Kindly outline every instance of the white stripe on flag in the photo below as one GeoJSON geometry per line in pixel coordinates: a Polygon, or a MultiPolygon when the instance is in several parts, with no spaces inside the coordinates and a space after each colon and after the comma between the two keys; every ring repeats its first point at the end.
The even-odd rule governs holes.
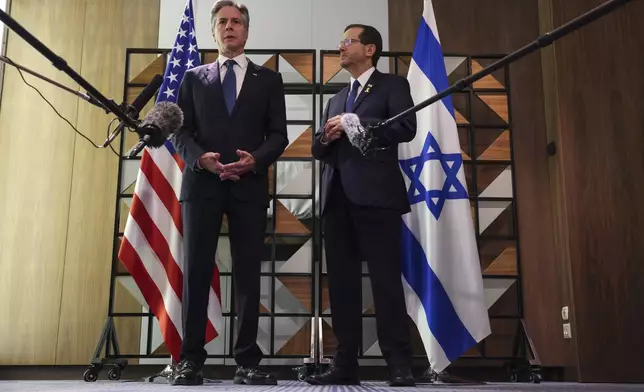
{"type": "Polygon", "coordinates": [[[142,171],[141,171],[137,181],[137,189],[135,191],[148,213],[150,217],[162,234],[168,244],[171,254],[179,268],[183,273],[183,246],[182,237],[174,223],[172,216],[158,196],[142,171]]]}
{"type": "Polygon", "coordinates": [[[157,256],[151,248],[135,219],[130,215],[128,218],[128,223],[124,235],[138,255],[145,269],[150,277],[157,287],[163,300],[164,306],[169,317],[178,332],[179,336],[183,336],[182,325],[182,309],[181,304],[172,287],[169,281],[164,268],[157,256]]]}
{"type": "Polygon", "coordinates": [[[170,184],[174,191],[177,200],[180,200],[181,184],[183,175],[175,159],[167,148],[165,146],[158,148],[154,148],[148,149],[149,155],[157,166],[159,170],[170,184]]]}

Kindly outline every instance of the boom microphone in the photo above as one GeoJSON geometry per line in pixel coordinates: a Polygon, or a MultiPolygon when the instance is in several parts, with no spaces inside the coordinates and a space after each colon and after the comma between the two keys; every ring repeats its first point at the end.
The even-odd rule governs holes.
{"type": "MultiPolygon", "coordinates": [[[[609,0],[586,13],[570,21],[556,29],[539,37],[531,43],[510,54],[478,72],[462,79],[445,90],[390,118],[374,124],[367,124],[366,128],[360,124],[359,119],[347,118],[346,123],[353,130],[355,143],[351,144],[359,149],[363,155],[378,149],[373,147],[377,144],[375,135],[371,131],[378,128],[384,127],[409,115],[413,114],[451,94],[461,91],[476,81],[507,65],[512,63],[533,52],[550,45],[555,41],[617,9],[633,0],[609,0]]],[[[342,120],[343,127],[346,122],[342,120]]],[[[348,116],[344,114],[343,119],[348,116]]]]}
{"type": "MultiPolygon", "coordinates": [[[[156,74],[151,81],[141,92],[130,105],[123,103],[125,113],[130,118],[137,120],[140,112],[153,97],[156,92],[161,86],[164,79],[160,74],[156,74]]],[[[125,128],[126,125],[122,120],[117,128],[109,135],[102,147],[105,147],[110,144],[121,131],[125,128]]]]}
{"type": "Polygon", "coordinates": [[[163,146],[167,138],[179,130],[183,124],[183,113],[179,106],[171,102],[165,101],[157,104],[150,110],[136,131],[140,136],[140,142],[128,153],[128,158],[132,158],[139,154],[145,146],[156,148],[163,146]]]}

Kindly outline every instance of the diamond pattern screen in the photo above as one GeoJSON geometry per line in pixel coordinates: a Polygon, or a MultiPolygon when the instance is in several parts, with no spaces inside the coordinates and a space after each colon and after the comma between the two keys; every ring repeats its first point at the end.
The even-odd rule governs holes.
{"type": "MultiPolygon", "coordinates": [[[[279,161],[271,167],[269,190],[272,198],[264,248],[258,342],[266,357],[264,364],[301,364],[311,353],[315,308],[321,313],[322,355],[332,355],[335,345],[331,324],[324,253],[320,246],[323,242],[319,219],[319,167],[310,154],[311,141],[326,102],[349,83],[349,74],[339,66],[339,52],[303,50],[248,50],[249,60],[281,73],[285,84],[289,145],[279,161]],[[314,275],[320,273],[320,284],[316,288],[314,275]]],[[[485,295],[492,323],[492,335],[465,356],[480,358],[508,357],[515,354],[512,349],[520,320],[520,289],[518,283],[517,229],[513,187],[511,132],[507,70],[502,69],[474,83],[471,87],[453,95],[464,166],[484,278],[485,295]]],[[[135,361],[142,364],[169,363],[170,359],[162,340],[158,322],[148,311],[145,300],[124,267],[114,256],[115,272],[112,281],[114,288],[112,311],[121,353],[138,357],[135,361]]],[[[218,251],[218,264],[221,275],[222,305],[226,329],[207,346],[210,364],[234,364],[231,349],[235,336],[231,271],[234,266],[231,260],[226,221],[224,221],[218,251]]],[[[125,95],[130,103],[156,74],[163,74],[169,52],[161,50],[128,50],[125,95]]],[[[363,332],[361,357],[383,364],[377,338],[369,275],[365,264],[363,282],[363,332]]],[[[122,237],[138,172],[139,160],[122,160],[120,170],[116,237],[122,237]]],[[[482,69],[498,59],[446,54],[445,60],[451,84],[482,69]]],[[[380,61],[389,61],[391,72],[406,75],[411,53],[388,53],[380,61]]],[[[415,353],[419,358],[425,355],[416,327],[410,321],[415,353]]],[[[123,142],[122,155],[137,142],[136,135],[127,133],[123,142]]],[[[217,59],[217,51],[201,50],[203,65],[217,59]]]]}

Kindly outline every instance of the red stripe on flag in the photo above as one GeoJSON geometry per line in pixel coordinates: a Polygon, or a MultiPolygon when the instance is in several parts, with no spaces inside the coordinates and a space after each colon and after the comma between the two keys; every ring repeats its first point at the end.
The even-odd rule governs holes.
{"type": "Polygon", "coordinates": [[[171,252],[167,241],[147,211],[144,204],[139,198],[137,194],[134,195],[130,213],[132,217],[137,223],[151,248],[158,258],[165,270],[169,281],[178,298],[182,299],[183,281],[183,276],[181,271],[171,252]]]}
{"type": "Polygon", "coordinates": [[[145,150],[140,166],[141,171],[142,171],[158,196],[169,212],[180,234],[183,235],[181,212],[181,206],[171,185],[150,156],[145,150]]]}
{"type": "Polygon", "coordinates": [[[156,285],[149,275],[136,251],[125,237],[123,239],[119,253],[119,258],[128,270],[139,288],[147,303],[151,311],[158,319],[164,341],[174,360],[178,362],[180,358],[181,344],[182,340],[173,322],[170,318],[167,312],[161,295],[156,285]]]}
{"type": "Polygon", "coordinates": [[[177,163],[181,171],[182,172],[183,172],[185,165],[185,163],[177,152],[173,153],[175,154],[172,154],[173,157],[177,163]]]}

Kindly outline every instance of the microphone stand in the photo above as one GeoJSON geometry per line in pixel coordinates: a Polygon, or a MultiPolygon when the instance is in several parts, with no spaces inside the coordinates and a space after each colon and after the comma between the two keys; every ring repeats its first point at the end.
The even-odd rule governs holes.
{"type": "Polygon", "coordinates": [[[103,106],[100,102],[90,95],[81,93],[61,84],[38,73],[16,63],[7,57],[0,55],[0,61],[32,75],[43,80],[60,88],[106,111],[106,113],[109,113],[108,109],[103,106]]]}
{"type": "Polygon", "coordinates": [[[68,65],[66,61],[57,55],[30,33],[14,19],[4,11],[0,9],[0,19],[7,27],[13,31],[49,60],[57,69],[61,70],[88,92],[88,100],[94,98],[106,111],[106,113],[112,113],[122,121],[126,126],[137,129],[137,122],[131,118],[113,101],[108,99],[70,67],[68,65]]]}
{"type": "Polygon", "coordinates": [[[428,99],[402,112],[395,116],[377,123],[371,126],[367,126],[367,130],[375,129],[386,126],[426,107],[436,102],[449,95],[462,90],[476,81],[509,64],[541,48],[548,46],[559,39],[628,3],[631,0],[610,0],[586,13],[554,30],[539,37],[533,42],[514,52],[476,73],[466,78],[462,79],[450,87],[428,99]]]}

